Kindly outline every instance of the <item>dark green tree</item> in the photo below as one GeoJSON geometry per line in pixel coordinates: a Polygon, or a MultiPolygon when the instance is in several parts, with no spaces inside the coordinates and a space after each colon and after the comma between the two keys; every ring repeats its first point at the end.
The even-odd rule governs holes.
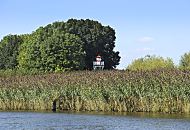
{"type": "Polygon", "coordinates": [[[20,46],[22,42],[22,38],[20,36],[16,35],[7,35],[9,36],[5,36],[0,42],[0,69],[13,69],[18,65],[17,56],[18,55],[19,47],[20,46]]]}
{"type": "Polygon", "coordinates": [[[119,52],[116,52],[113,50],[115,46],[115,41],[116,37],[115,36],[115,32],[111,27],[107,26],[102,26],[99,22],[87,19],[86,20],[82,20],[70,19],[66,22],[65,27],[65,31],[77,35],[81,38],[84,43],[84,49],[86,53],[85,61],[85,65],[86,69],[92,69],[92,64],[95,59],[96,55],[99,54],[103,57],[103,59],[105,62],[105,69],[111,69],[116,67],[117,64],[118,66],[120,59],[119,52]]]}

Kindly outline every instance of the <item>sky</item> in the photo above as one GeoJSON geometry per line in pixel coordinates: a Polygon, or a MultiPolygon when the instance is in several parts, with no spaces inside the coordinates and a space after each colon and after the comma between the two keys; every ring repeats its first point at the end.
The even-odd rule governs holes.
{"type": "Polygon", "coordinates": [[[40,27],[56,21],[66,21],[71,18],[82,19],[90,19],[98,21],[105,26],[110,25],[116,32],[115,51],[119,51],[121,58],[120,65],[116,67],[119,69],[125,69],[133,60],[149,55],[161,56],[165,58],[169,57],[173,59],[174,63],[178,64],[181,56],[185,53],[190,51],[190,0],[92,0],[23,0],[0,0],[0,39],[9,34],[23,34],[30,33],[40,27]]]}

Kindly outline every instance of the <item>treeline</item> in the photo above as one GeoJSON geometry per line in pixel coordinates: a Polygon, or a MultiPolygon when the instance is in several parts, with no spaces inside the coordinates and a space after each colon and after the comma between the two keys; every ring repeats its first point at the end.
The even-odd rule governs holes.
{"type": "Polygon", "coordinates": [[[181,58],[178,66],[174,64],[173,60],[170,58],[165,58],[158,56],[153,55],[151,56],[152,55],[147,55],[144,57],[136,59],[130,64],[127,66],[127,70],[135,70],[135,71],[139,70],[143,70],[148,71],[146,70],[162,69],[175,69],[186,70],[190,70],[190,52],[188,52],[181,56],[181,58]]]}
{"type": "Polygon", "coordinates": [[[36,30],[30,34],[16,35],[9,35],[4,37],[0,42],[0,69],[3,70],[11,69],[12,70],[34,70],[46,72],[53,72],[71,70],[82,70],[86,69],[91,70],[93,66],[92,64],[98,54],[102,56],[105,63],[105,69],[112,69],[116,67],[119,63],[120,59],[119,52],[114,51],[115,43],[115,30],[109,26],[104,26],[99,22],[87,19],[83,20],[70,19],[66,22],[55,22],[44,27],[40,27],[36,30]]]}

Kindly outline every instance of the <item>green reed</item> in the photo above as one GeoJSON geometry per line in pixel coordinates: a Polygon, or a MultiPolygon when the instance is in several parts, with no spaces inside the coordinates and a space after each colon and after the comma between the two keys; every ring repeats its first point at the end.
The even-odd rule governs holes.
{"type": "Polygon", "coordinates": [[[162,70],[142,71],[82,71],[58,73],[33,75],[28,75],[0,76],[0,110],[51,110],[54,101],[56,104],[56,109],[62,111],[62,110],[85,111],[111,111],[142,112],[146,112],[189,113],[190,111],[190,71],[168,70],[160,69],[162,70]]]}

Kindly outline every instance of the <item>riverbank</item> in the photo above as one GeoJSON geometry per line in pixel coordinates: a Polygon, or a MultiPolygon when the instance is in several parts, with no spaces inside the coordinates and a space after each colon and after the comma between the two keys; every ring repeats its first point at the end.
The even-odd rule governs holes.
{"type": "Polygon", "coordinates": [[[0,77],[0,110],[50,110],[54,109],[59,111],[63,111],[67,110],[72,111],[99,111],[130,112],[153,112],[176,113],[190,113],[190,71],[170,70],[155,70],[153,71],[86,71],[82,71],[61,73],[37,75],[29,75],[21,76],[17,75],[11,76],[4,76],[0,77]]]}

